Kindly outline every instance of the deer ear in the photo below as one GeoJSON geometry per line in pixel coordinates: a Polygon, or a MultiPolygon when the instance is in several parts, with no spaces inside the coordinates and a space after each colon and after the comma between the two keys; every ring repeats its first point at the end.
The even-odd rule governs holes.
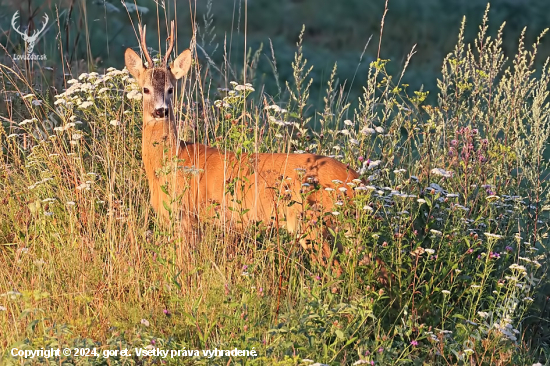
{"type": "Polygon", "coordinates": [[[125,52],[125,63],[130,73],[135,79],[139,80],[140,76],[145,70],[143,63],[140,56],[136,52],[129,48],[127,48],[125,52]]]}
{"type": "Polygon", "coordinates": [[[171,66],[171,70],[175,78],[175,79],[179,79],[187,74],[190,68],[192,59],[191,54],[191,50],[187,49],[180,54],[174,61],[171,66]]]}

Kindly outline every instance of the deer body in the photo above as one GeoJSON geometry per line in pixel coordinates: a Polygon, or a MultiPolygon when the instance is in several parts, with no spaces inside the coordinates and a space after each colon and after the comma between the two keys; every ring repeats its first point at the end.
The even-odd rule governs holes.
{"type": "Polygon", "coordinates": [[[166,125],[162,122],[151,121],[144,124],[142,154],[151,194],[151,203],[155,211],[166,219],[169,215],[166,205],[175,200],[172,212],[178,209],[183,220],[193,220],[205,212],[221,212],[220,218],[237,226],[242,226],[254,221],[269,223],[276,219],[291,232],[296,232],[301,215],[306,210],[310,211],[311,219],[318,219],[319,214],[314,214],[315,209],[331,210],[337,197],[337,186],[332,180],[339,180],[349,196],[353,190],[350,186],[344,185],[358,178],[358,174],[343,164],[331,158],[310,154],[283,154],[279,153],[247,154],[237,157],[234,153],[221,150],[201,144],[179,141],[176,134],[175,124],[171,123],[166,136],[166,125]],[[333,188],[333,194],[321,188],[333,188]],[[290,200],[295,203],[289,206],[290,200]]]}
{"type": "Polygon", "coordinates": [[[154,67],[145,45],[145,28],[139,28],[142,48],[149,65],[145,67],[138,55],[131,49],[126,50],[125,61],[129,71],[135,77],[143,92],[143,123],[142,156],[148,180],[152,205],[157,214],[166,219],[171,216],[181,219],[182,230],[190,243],[196,242],[194,225],[201,216],[213,217],[236,228],[245,227],[255,221],[282,226],[301,237],[318,238],[323,242],[323,255],[328,258],[333,251],[326,241],[320,238],[319,229],[309,230],[308,225],[313,225],[321,220],[328,222],[323,216],[333,209],[335,201],[353,195],[353,184],[359,183],[357,173],[335,159],[311,154],[245,154],[241,156],[201,144],[179,141],[172,106],[173,90],[178,79],[186,75],[191,65],[191,54],[189,50],[184,51],[167,67],[167,59],[173,47],[173,26],[172,22],[171,41],[161,67],[154,67]]]}

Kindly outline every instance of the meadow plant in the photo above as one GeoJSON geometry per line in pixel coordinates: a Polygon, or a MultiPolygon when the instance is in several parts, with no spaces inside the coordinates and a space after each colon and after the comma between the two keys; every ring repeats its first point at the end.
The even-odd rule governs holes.
{"type": "MultiPolygon", "coordinates": [[[[141,93],[126,69],[84,73],[67,80],[65,91],[56,94],[34,88],[20,64],[0,65],[0,81],[10,99],[2,115],[0,147],[0,344],[6,364],[22,363],[8,353],[11,348],[96,347],[98,352],[136,347],[170,349],[255,349],[260,357],[210,359],[193,356],[165,361],[169,364],[225,363],[291,365],[334,364],[529,364],[546,361],[548,332],[540,319],[548,315],[542,288],[547,285],[548,219],[549,203],[547,146],[550,136],[548,89],[550,71],[548,61],[541,71],[533,68],[539,42],[526,51],[521,34],[518,52],[510,62],[503,54],[501,26],[495,38],[488,36],[488,7],[475,43],[464,45],[462,25],[456,49],[444,59],[437,104],[426,105],[427,91],[408,91],[407,85],[387,72],[388,59],[372,61],[358,107],[352,110],[334,66],[326,88],[323,109],[310,114],[311,69],[302,51],[303,29],[292,66],[295,72],[278,99],[265,94],[254,72],[255,56],[219,88],[204,87],[218,83],[197,64],[179,96],[177,108],[182,139],[204,142],[240,154],[256,152],[316,153],[335,157],[360,172],[364,180],[337,187],[356,191],[353,202],[336,201],[336,210],[326,213],[339,225],[332,234],[344,249],[338,256],[344,274],[340,277],[312,260],[285,231],[263,222],[240,233],[203,222],[203,240],[178,266],[175,256],[184,239],[174,226],[161,226],[149,206],[146,180],[141,165],[141,93]]],[[[65,361],[81,364],[140,364],[162,360],[135,357],[69,359],[65,361]]]]}

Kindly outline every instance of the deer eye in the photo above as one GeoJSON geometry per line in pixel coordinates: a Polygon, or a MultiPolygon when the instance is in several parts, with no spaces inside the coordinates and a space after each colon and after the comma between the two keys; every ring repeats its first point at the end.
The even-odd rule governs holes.
{"type": "Polygon", "coordinates": [[[173,88],[169,88],[168,90],[168,94],[172,94],[173,92],[173,88]]]}
{"type": "Polygon", "coordinates": [[[145,94],[149,94],[149,89],[148,88],[144,88],[143,91],[145,94]]]}

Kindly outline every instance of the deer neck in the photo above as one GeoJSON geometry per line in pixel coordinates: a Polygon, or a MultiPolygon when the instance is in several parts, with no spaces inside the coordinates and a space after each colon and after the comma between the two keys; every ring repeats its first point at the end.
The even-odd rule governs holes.
{"type": "Polygon", "coordinates": [[[164,167],[166,163],[177,155],[178,140],[175,119],[172,111],[169,118],[165,120],[158,120],[144,115],[144,120],[142,140],[142,157],[149,182],[156,179],[158,171],[164,167]]]}

